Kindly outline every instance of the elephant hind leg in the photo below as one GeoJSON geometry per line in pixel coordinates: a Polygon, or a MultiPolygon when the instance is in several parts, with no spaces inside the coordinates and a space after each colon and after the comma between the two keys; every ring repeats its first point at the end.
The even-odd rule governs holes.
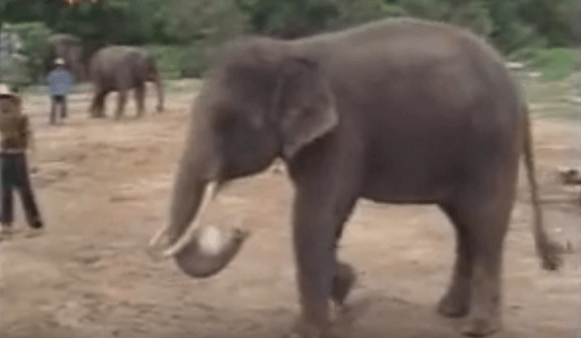
{"type": "Polygon", "coordinates": [[[103,90],[99,90],[97,91],[96,91],[89,110],[92,118],[101,118],[105,117],[105,99],[108,92],[103,90]]]}
{"type": "Polygon", "coordinates": [[[495,185],[485,180],[486,185],[478,184],[478,190],[474,189],[460,198],[452,205],[445,206],[444,209],[454,224],[457,235],[457,256],[452,281],[448,292],[442,299],[438,308],[439,312],[450,316],[460,316],[468,313],[467,325],[463,329],[464,335],[477,336],[486,336],[494,333],[501,329],[502,324],[501,309],[501,280],[503,244],[507,232],[515,191],[514,184],[495,185]]]}
{"type": "Polygon", "coordinates": [[[124,90],[119,90],[118,95],[118,105],[115,116],[115,119],[118,120],[122,117],[124,112],[125,106],[127,99],[127,91],[123,89],[124,90]]]}
{"type": "Polygon", "coordinates": [[[134,92],[135,97],[137,112],[137,117],[142,117],[144,113],[144,104],[146,88],[145,84],[140,84],[142,85],[138,85],[135,89],[135,94],[134,92]]]}
{"type": "Polygon", "coordinates": [[[440,314],[450,317],[461,317],[466,315],[469,311],[471,296],[472,260],[472,254],[470,250],[470,239],[468,229],[468,224],[466,224],[462,214],[455,205],[446,204],[439,206],[448,217],[455,229],[456,239],[456,258],[453,270],[451,283],[447,292],[440,301],[437,309],[440,314]]]}

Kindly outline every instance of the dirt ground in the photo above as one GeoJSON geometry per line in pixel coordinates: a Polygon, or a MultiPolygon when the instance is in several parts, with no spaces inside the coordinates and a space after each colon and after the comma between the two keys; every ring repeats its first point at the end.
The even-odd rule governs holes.
{"type": "MultiPolygon", "coordinates": [[[[294,277],[289,221],[292,188],[284,174],[266,172],[241,181],[225,191],[208,215],[208,222],[222,227],[241,226],[252,230],[252,235],[239,255],[225,271],[210,279],[194,280],[181,273],[171,261],[153,262],[145,251],[148,240],[165,221],[173,175],[181,150],[188,108],[196,93],[182,90],[167,93],[166,113],[152,114],[156,95],[148,97],[148,113],[144,119],[136,120],[133,102],[129,102],[125,121],[88,119],[89,93],[78,93],[70,97],[71,117],[60,127],[47,126],[48,97],[28,96],[24,107],[33,120],[37,149],[30,159],[37,169],[33,181],[48,230],[43,236],[32,238],[16,237],[1,244],[1,338],[82,338],[86,337],[153,338],[245,338],[280,337],[291,324],[298,310],[294,277]]],[[[456,329],[463,321],[441,318],[435,311],[435,305],[447,286],[453,262],[454,242],[452,229],[445,217],[434,207],[378,205],[361,200],[346,229],[340,256],[358,269],[359,280],[349,301],[358,315],[355,321],[345,328],[345,337],[370,338],[441,338],[460,337],[456,329]]],[[[562,241],[569,241],[575,253],[565,256],[565,266],[559,272],[548,272],[541,269],[534,250],[528,187],[522,174],[518,199],[506,245],[504,281],[504,329],[497,338],[571,338],[580,336],[581,301],[579,248],[581,243],[579,189],[564,187],[557,182],[556,168],[569,163],[572,149],[571,132],[580,125],[564,121],[534,118],[534,132],[538,171],[547,223],[552,234],[562,241]]],[[[18,209],[19,228],[24,230],[22,213],[18,209]]],[[[114,104],[114,96],[108,99],[110,117],[114,104]]]]}

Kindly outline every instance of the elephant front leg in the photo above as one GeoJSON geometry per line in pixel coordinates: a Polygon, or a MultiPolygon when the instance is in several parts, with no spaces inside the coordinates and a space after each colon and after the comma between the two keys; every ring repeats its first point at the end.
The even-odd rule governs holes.
{"type": "Polygon", "coordinates": [[[324,333],[329,330],[329,299],[331,295],[335,264],[335,254],[332,244],[333,237],[322,222],[308,220],[307,217],[294,216],[298,219],[294,227],[294,242],[297,267],[297,278],[299,293],[299,299],[301,307],[301,313],[294,328],[294,337],[307,338],[322,338],[324,333]]]}
{"type": "Polygon", "coordinates": [[[119,90],[118,97],[118,105],[117,110],[115,115],[115,119],[118,120],[122,117],[124,112],[125,106],[127,99],[127,90],[123,89],[119,90]]]}
{"type": "MultiPolygon", "coordinates": [[[[355,280],[354,272],[349,265],[337,262],[336,253],[337,243],[340,238],[343,224],[347,216],[352,209],[353,202],[335,204],[326,202],[318,203],[311,197],[317,195],[298,192],[294,210],[294,241],[295,257],[297,265],[297,278],[301,312],[290,337],[311,338],[323,338],[334,337],[329,316],[330,312],[330,300],[334,301],[338,306],[342,306],[355,280]]],[[[329,196],[331,200],[338,196],[329,196]]]]}
{"type": "Polygon", "coordinates": [[[342,262],[337,262],[337,269],[333,281],[331,293],[331,298],[339,308],[343,307],[346,299],[356,281],[357,277],[354,270],[349,264],[342,262]]]}

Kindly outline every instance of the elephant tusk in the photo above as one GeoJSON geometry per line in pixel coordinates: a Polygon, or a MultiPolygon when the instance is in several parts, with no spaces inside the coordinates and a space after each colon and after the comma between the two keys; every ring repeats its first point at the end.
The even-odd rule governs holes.
{"type": "Polygon", "coordinates": [[[164,251],[163,256],[165,257],[169,257],[173,256],[179,252],[185,247],[194,239],[196,231],[199,227],[202,218],[206,210],[215,196],[216,192],[217,184],[214,180],[207,185],[203,195],[203,199],[201,204],[196,218],[193,223],[189,226],[181,237],[169,248],[164,251]]]}
{"type": "Polygon", "coordinates": [[[150,240],[149,245],[150,248],[157,246],[163,236],[167,233],[168,228],[166,225],[166,227],[159,229],[155,234],[150,240]]]}

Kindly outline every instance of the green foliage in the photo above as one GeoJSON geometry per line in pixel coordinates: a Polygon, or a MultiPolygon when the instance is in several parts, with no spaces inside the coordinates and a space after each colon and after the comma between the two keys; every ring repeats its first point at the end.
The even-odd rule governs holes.
{"type": "Polygon", "coordinates": [[[571,41],[571,34],[570,27],[571,13],[578,0],[528,0],[525,5],[520,6],[519,18],[533,26],[537,34],[546,38],[547,42],[547,47],[552,47],[568,45],[571,41]]]}
{"type": "Polygon", "coordinates": [[[183,44],[187,44],[202,39],[209,40],[215,43],[221,43],[230,39],[242,35],[246,30],[246,17],[235,5],[234,0],[200,0],[196,1],[184,0],[169,0],[172,4],[165,9],[164,15],[172,18],[167,23],[164,30],[165,35],[169,36],[183,44]]]}
{"type": "Polygon", "coordinates": [[[25,60],[19,59],[17,58],[12,60],[7,64],[3,64],[0,68],[1,78],[3,83],[7,83],[14,88],[19,88],[28,86],[34,83],[34,78],[30,75],[30,71],[27,66],[25,60]]]}
{"type": "Polygon", "coordinates": [[[263,34],[279,36],[285,38],[292,38],[313,33],[325,29],[330,19],[339,15],[339,11],[334,1],[323,0],[237,0],[236,3],[239,9],[248,15],[251,28],[253,32],[263,34]]]}
{"type": "Polygon", "coordinates": [[[44,61],[49,51],[49,45],[47,40],[52,32],[41,22],[27,22],[29,23],[12,24],[8,29],[4,28],[5,32],[13,33],[18,36],[22,44],[21,48],[17,51],[18,55],[11,60],[10,65],[7,69],[3,69],[3,78],[8,78],[11,83],[17,83],[21,85],[28,85],[40,79],[44,74],[44,61]]]}
{"type": "Polygon", "coordinates": [[[525,60],[527,64],[527,68],[533,71],[537,71],[542,73],[540,80],[543,81],[556,81],[564,79],[572,73],[574,65],[577,61],[579,51],[574,49],[564,48],[543,49],[533,48],[525,48],[512,55],[513,59],[525,60]]]}
{"type": "Polygon", "coordinates": [[[117,0],[83,1],[69,6],[65,1],[47,0],[0,0],[0,18],[11,23],[43,22],[53,32],[68,33],[82,38],[84,59],[98,49],[109,44],[138,45],[180,45],[179,51],[162,63],[175,67],[168,73],[188,75],[202,74],[218,48],[226,42],[246,34],[270,35],[285,38],[295,38],[323,31],[334,30],[385,17],[416,17],[453,23],[467,28],[485,37],[506,55],[525,48],[572,47],[573,37],[571,19],[579,0],[117,0]]]}
{"type": "Polygon", "coordinates": [[[337,29],[386,17],[391,17],[408,16],[407,12],[400,4],[394,4],[384,3],[380,1],[372,0],[362,0],[358,1],[350,0],[337,0],[335,3],[337,10],[337,15],[330,19],[329,27],[333,29],[337,29]]]}
{"type": "Polygon", "coordinates": [[[187,78],[198,78],[203,77],[206,71],[209,67],[211,62],[209,48],[200,44],[193,44],[187,48],[179,61],[180,77],[187,78]]]}
{"type": "Polygon", "coordinates": [[[161,73],[164,78],[179,78],[182,69],[181,65],[188,50],[186,46],[174,45],[145,45],[144,48],[150,51],[155,58],[159,72],[161,73]]]}
{"type": "Polygon", "coordinates": [[[169,14],[173,19],[166,27],[166,34],[173,36],[178,40],[184,42],[186,46],[183,51],[178,62],[179,73],[181,77],[197,77],[202,76],[214,58],[217,51],[223,44],[240,36],[248,31],[248,18],[236,5],[235,0],[201,0],[197,1],[183,0],[173,0],[173,5],[169,10],[169,14]]]}

